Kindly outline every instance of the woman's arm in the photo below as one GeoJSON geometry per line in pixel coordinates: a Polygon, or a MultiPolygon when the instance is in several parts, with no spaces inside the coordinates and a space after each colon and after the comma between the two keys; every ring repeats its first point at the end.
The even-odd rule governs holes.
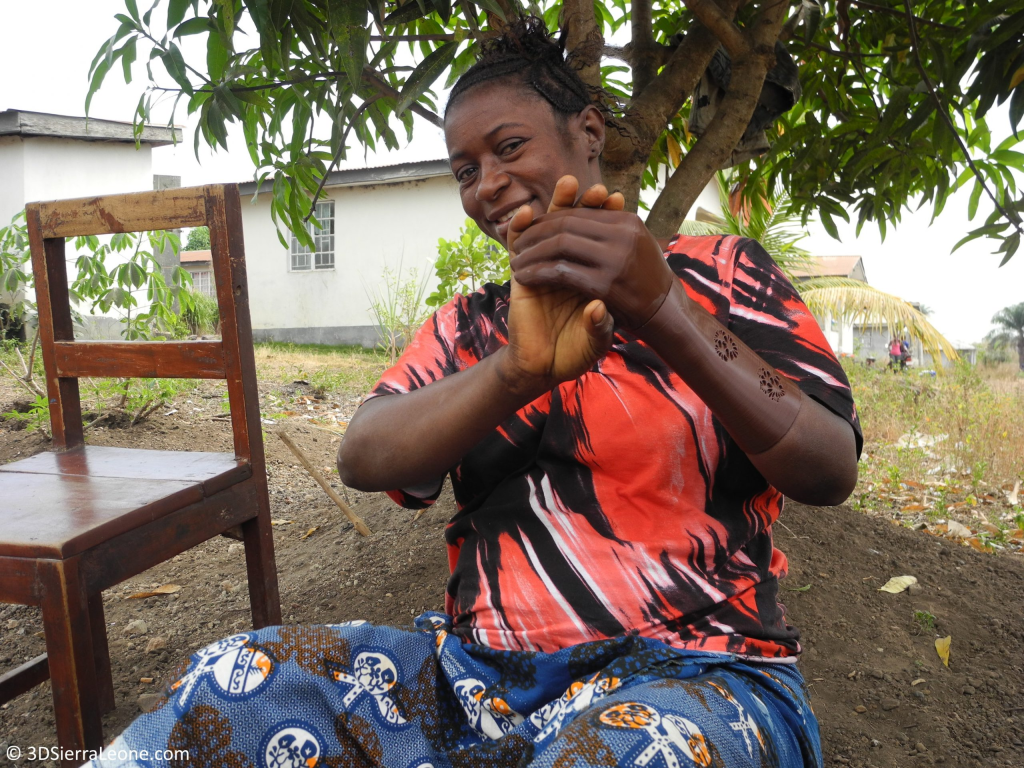
{"type": "Polygon", "coordinates": [[[648,343],[708,406],[770,484],[795,500],[816,504],[839,504],[851,493],[857,478],[856,442],[852,426],[802,392],[689,297],[666,262],[660,246],[636,215],[604,211],[577,210],[541,216],[521,237],[511,264],[517,280],[527,286],[558,286],[604,301],[618,321],[648,343]],[[715,347],[723,334],[728,338],[725,357],[720,356],[715,347]]]}
{"type": "MultiPolygon", "coordinates": [[[[604,355],[612,341],[613,321],[602,302],[590,300],[573,291],[547,287],[529,288],[512,281],[508,320],[509,344],[469,368],[438,380],[409,393],[377,397],[362,404],[350,423],[338,454],[338,470],[344,485],[367,491],[404,489],[427,484],[439,485],[445,474],[488,434],[524,406],[555,388],[559,383],[579,377],[604,355]]],[[[550,211],[573,206],[578,186],[573,178],[571,184],[559,183],[552,198],[550,211]]],[[[622,208],[622,196],[609,196],[603,187],[591,188],[580,202],[622,208]]],[[[508,240],[512,244],[531,219],[528,206],[525,211],[512,219],[508,240]]]]}
{"type": "Polygon", "coordinates": [[[766,479],[781,492],[795,500],[810,504],[831,505],[842,503],[852,492],[857,480],[856,441],[852,425],[805,394],[792,382],[773,368],[704,309],[690,300],[678,281],[656,314],[637,333],[704,401],[766,479]]]}

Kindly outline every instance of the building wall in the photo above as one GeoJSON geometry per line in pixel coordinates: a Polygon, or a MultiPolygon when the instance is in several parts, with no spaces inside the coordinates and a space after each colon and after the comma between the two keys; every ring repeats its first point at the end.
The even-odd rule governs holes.
{"type": "Polygon", "coordinates": [[[459,197],[457,183],[447,176],[398,183],[326,188],[324,197],[335,201],[335,268],[330,270],[290,271],[290,251],[280,244],[270,213],[270,195],[262,193],[254,204],[243,198],[243,221],[252,323],[256,339],[307,343],[375,345],[377,338],[370,309],[370,293],[381,290],[384,268],[401,269],[404,277],[412,268],[433,287],[438,238],[456,238],[466,218],[459,197]]]}
{"type": "Polygon", "coordinates": [[[0,227],[4,227],[9,224],[13,216],[24,208],[24,152],[23,141],[20,137],[12,136],[0,137],[0,227]]]}
{"type": "MultiPolygon", "coordinates": [[[[152,161],[152,146],[144,145],[137,149],[133,143],[84,141],[75,139],[9,136],[0,138],[0,226],[4,226],[29,202],[63,199],[148,190],[153,188],[152,161]]],[[[83,323],[76,333],[86,338],[120,338],[121,325],[115,319],[89,315],[83,310],[83,323]]],[[[74,253],[68,247],[69,279],[73,278],[74,253]]]]}
{"type": "Polygon", "coordinates": [[[146,144],[136,150],[134,144],[119,142],[96,142],[44,137],[34,137],[24,141],[24,202],[70,198],[149,190],[153,189],[152,162],[152,148],[146,144]]]}

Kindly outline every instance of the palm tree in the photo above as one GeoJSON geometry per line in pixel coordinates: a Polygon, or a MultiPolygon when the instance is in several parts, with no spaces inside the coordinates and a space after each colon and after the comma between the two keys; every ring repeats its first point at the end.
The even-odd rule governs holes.
{"type": "Polygon", "coordinates": [[[1000,310],[993,318],[991,322],[997,326],[997,330],[985,339],[996,346],[1003,345],[1008,346],[1015,343],[1018,356],[1019,368],[1024,372],[1024,302],[1000,310]]]}
{"type": "Polygon", "coordinates": [[[789,205],[789,195],[779,182],[770,194],[752,195],[730,187],[728,179],[719,171],[718,182],[721,214],[714,214],[698,208],[697,221],[684,221],[680,233],[688,235],[729,234],[752,238],[760,242],[785,274],[791,279],[804,302],[813,313],[821,317],[830,313],[836,320],[905,330],[909,335],[920,340],[925,350],[938,362],[943,354],[954,361],[958,356],[954,347],[927,319],[926,312],[901,298],[879,290],[861,281],[843,277],[797,277],[797,273],[813,272],[814,258],[797,244],[807,235],[798,225],[797,215],[789,205]]]}

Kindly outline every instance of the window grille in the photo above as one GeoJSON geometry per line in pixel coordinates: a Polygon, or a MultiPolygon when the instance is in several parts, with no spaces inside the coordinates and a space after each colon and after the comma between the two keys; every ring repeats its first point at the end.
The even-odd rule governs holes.
{"type": "Polygon", "coordinates": [[[334,201],[319,201],[316,206],[315,216],[320,226],[316,226],[312,219],[306,223],[307,230],[313,238],[315,246],[313,250],[306,247],[292,234],[291,238],[290,261],[292,271],[301,271],[333,269],[335,264],[334,236],[335,232],[334,209],[334,201]]]}
{"type": "Polygon", "coordinates": [[[189,270],[193,283],[193,291],[203,294],[210,297],[214,297],[214,284],[212,272],[207,270],[203,271],[197,271],[189,270]]]}

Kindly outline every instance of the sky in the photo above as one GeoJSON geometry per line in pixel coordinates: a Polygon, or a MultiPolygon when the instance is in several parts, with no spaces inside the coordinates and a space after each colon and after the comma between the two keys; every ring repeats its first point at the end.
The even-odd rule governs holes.
{"type": "MultiPolygon", "coordinates": [[[[861,255],[869,282],[877,288],[930,307],[932,323],[957,345],[979,341],[991,328],[991,316],[1001,308],[1024,301],[1024,251],[1000,269],[991,244],[978,240],[951,254],[949,249],[973,227],[967,218],[968,189],[948,202],[941,216],[930,227],[931,209],[905,214],[899,226],[891,227],[883,243],[874,225],[866,225],[859,238],[852,227],[840,224],[840,242],[831,238],[817,222],[811,222],[804,247],[818,255],[861,255]]],[[[0,49],[0,108],[74,115],[84,114],[88,67],[96,51],[117,28],[114,13],[124,12],[124,0],[0,0],[0,13],[7,42],[0,49]]],[[[198,162],[193,152],[194,125],[181,110],[175,122],[184,126],[184,142],[176,147],[157,148],[153,153],[155,173],[181,176],[185,186],[216,182],[240,182],[252,178],[253,168],[238,130],[229,133],[232,152],[215,152],[202,145],[198,162]]],[[[133,84],[125,85],[119,67],[107,75],[107,81],[93,100],[90,113],[97,118],[129,121],[145,85],[145,71],[137,67],[133,84]]],[[[354,151],[343,168],[446,157],[441,130],[417,118],[414,143],[398,151],[365,157],[354,151]]],[[[989,122],[997,130],[1008,130],[995,115],[989,122]]],[[[983,203],[975,224],[980,224],[988,210],[983,203]]]]}

